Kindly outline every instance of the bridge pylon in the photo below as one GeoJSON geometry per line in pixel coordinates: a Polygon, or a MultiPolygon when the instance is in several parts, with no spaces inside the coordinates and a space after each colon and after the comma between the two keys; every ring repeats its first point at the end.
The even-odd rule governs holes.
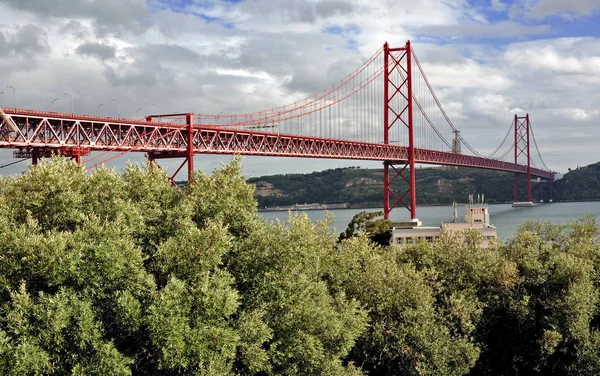
{"type": "Polygon", "coordinates": [[[525,182],[518,178],[520,174],[515,173],[514,180],[514,195],[513,197],[514,203],[525,202],[529,203],[532,202],[531,187],[531,165],[530,142],[530,122],[529,115],[519,116],[515,114],[514,119],[514,163],[518,164],[520,160],[526,159],[527,171],[525,175],[525,182]],[[524,196],[527,200],[522,200],[524,196]],[[524,184],[524,188],[520,186],[524,184]]]}
{"type": "Polygon", "coordinates": [[[177,114],[169,115],[151,116],[145,117],[148,122],[152,121],[154,117],[185,116],[186,122],[186,126],[185,139],[186,149],[184,152],[178,151],[173,151],[151,152],[147,153],[148,162],[158,164],[155,160],[160,159],[183,158],[184,159],[178,168],[169,179],[173,185],[176,185],[175,178],[187,163],[187,181],[189,185],[192,182],[194,169],[194,157],[195,153],[194,148],[194,137],[196,130],[194,127],[193,114],[191,113],[187,113],[185,114],[177,114]]]}
{"type": "Polygon", "coordinates": [[[390,129],[399,127],[395,133],[404,134],[408,140],[408,152],[405,159],[399,160],[384,160],[384,218],[389,219],[391,210],[400,205],[409,210],[412,219],[416,219],[415,153],[413,111],[413,99],[412,54],[411,44],[408,40],[403,48],[391,48],[387,42],[384,45],[384,111],[383,115],[384,127],[384,144],[390,144],[390,129]],[[407,184],[408,189],[402,193],[393,191],[392,184],[400,178],[407,184]]]}

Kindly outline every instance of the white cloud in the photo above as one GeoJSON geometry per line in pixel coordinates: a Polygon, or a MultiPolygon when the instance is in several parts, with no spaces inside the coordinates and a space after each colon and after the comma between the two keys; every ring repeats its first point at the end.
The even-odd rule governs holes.
{"type": "Polygon", "coordinates": [[[500,0],[491,0],[491,5],[494,10],[498,12],[502,12],[506,10],[508,8],[507,4],[503,2],[500,0]]]}
{"type": "Polygon", "coordinates": [[[550,81],[555,85],[564,89],[577,90],[595,83],[600,85],[600,39],[587,37],[585,38],[561,38],[513,44],[507,50],[504,56],[505,63],[513,67],[528,67],[523,73],[528,73],[529,77],[546,76],[544,82],[538,82],[543,86],[550,81]]]}
{"type": "Polygon", "coordinates": [[[563,109],[558,109],[554,111],[555,114],[561,116],[568,118],[575,121],[584,121],[589,120],[599,115],[600,111],[596,110],[592,111],[579,108],[561,108],[563,109]]]}

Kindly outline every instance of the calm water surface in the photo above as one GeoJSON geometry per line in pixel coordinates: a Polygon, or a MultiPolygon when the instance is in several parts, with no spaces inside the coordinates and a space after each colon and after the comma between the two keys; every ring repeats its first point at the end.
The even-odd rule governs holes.
{"type": "MultiPolygon", "coordinates": [[[[529,221],[549,222],[555,224],[564,224],[573,222],[578,218],[585,214],[595,215],[600,220],[600,202],[578,202],[574,203],[536,203],[534,207],[526,208],[514,208],[509,204],[489,205],[490,217],[490,222],[497,226],[499,237],[505,239],[513,237],[522,223],[529,221]]],[[[423,206],[417,208],[418,217],[426,226],[439,226],[441,222],[450,222],[452,218],[452,206],[423,206]]],[[[335,215],[333,225],[338,233],[343,231],[356,213],[363,211],[380,211],[384,209],[349,209],[329,210],[335,215]]],[[[260,213],[268,220],[273,221],[277,219],[286,220],[288,214],[285,210],[278,212],[266,212],[260,213]]],[[[322,218],[325,211],[311,210],[305,212],[311,220],[316,221],[322,218]]],[[[397,215],[399,219],[408,218],[408,211],[401,209],[396,209],[391,213],[397,215]]],[[[458,211],[459,219],[464,216],[464,206],[459,206],[458,211]]]]}

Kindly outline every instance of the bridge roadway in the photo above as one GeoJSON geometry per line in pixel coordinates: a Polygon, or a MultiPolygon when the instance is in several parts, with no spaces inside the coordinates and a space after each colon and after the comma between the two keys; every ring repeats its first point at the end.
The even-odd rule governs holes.
{"type": "MultiPolygon", "coordinates": [[[[74,151],[85,155],[92,151],[141,152],[177,157],[187,157],[190,126],[180,124],[51,112],[7,108],[3,108],[4,114],[0,109],[0,147],[25,151],[36,149],[48,154],[55,152],[74,156],[74,151]]],[[[408,147],[386,144],[372,143],[246,130],[238,130],[217,125],[204,125],[191,127],[193,133],[192,142],[194,154],[240,154],[244,155],[390,161],[405,163],[408,159],[408,147]]],[[[526,174],[528,166],[513,163],[448,152],[423,149],[415,149],[415,163],[426,164],[473,167],[526,174]]],[[[546,179],[552,179],[552,172],[531,167],[531,175],[546,179]]]]}

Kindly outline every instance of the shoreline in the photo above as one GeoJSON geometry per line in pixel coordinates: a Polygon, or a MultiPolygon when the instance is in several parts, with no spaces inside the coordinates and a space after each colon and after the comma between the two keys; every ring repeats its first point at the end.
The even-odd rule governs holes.
{"type": "MultiPolygon", "coordinates": [[[[297,211],[317,211],[336,210],[377,209],[382,209],[382,206],[353,206],[346,204],[315,204],[315,206],[299,207],[294,206],[258,208],[258,212],[274,212],[297,211]]],[[[553,201],[552,203],[548,202],[534,202],[535,205],[544,204],[575,203],[599,202],[600,200],[591,200],[553,201]]],[[[419,204],[420,207],[452,206],[452,203],[448,204],[419,204]]],[[[491,202],[485,203],[491,205],[503,205],[512,204],[511,200],[506,202],[491,202]]],[[[457,203],[457,206],[464,206],[466,203],[457,203]]]]}

